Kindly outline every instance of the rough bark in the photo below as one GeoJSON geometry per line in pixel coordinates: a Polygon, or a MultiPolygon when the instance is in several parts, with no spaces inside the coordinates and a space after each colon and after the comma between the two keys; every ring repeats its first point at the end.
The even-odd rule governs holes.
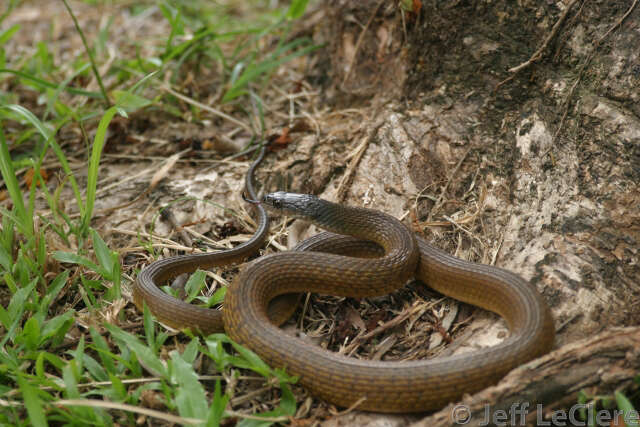
{"type": "Polygon", "coordinates": [[[597,390],[597,394],[605,394],[629,387],[640,370],[640,328],[611,329],[593,337],[570,343],[547,355],[514,370],[497,385],[474,395],[465,397],[460,403],[452,404],[438,412],[411,425],[415,427],[427,427],[448,426],[452,424],[464,424],[468,426],[495,425],[504,420],[500,411],[504,411],[508,420],[516,419],[515,425],[535,424],[539,421],[543,424],[549,421],[554,411],[564,411],[568,419],[571,408],[577,408],[578,394],[581,390],[597,390]],[[486,413],[493,418],[487,419],[486,413]]]}
{"type": "MultiPolygon", "coordinates": [[[[368,145],[359,138],[348,144],[347,153],[366,146],[347,192],[349,203],[375,207],[400,217],[409,215],[434,243],[462,257],[511,269],[535,284],[553,309],[558,333],[557,351],[514,372],[498,385],[466,400],[474,412],[487,402],[498,408],[524,398],[547,404],[545,411],[573,404],[582,386],[601,394],[631,384],[630,378],[638,372],[638,329],[609,329],[640,324],[640,266],[638,262],[640,242],[640,47],[640,14],[635,1],[563,1],[422,2],[418,14],[375,1],[359,3],[335,0],[325,9],[331,23],[318,33],[329,45],[330,98],[340,106],[363,105],[370,129],[376,120],[384,122],[368,145]]],[[[504,333],[504,326],[496,321],[475,343],[488,345],[504,333]]],[[[448,407],[418,425],[447,425],[448,407]]],[[[338,192],[340,179],[329,180],[323,191],[330,198],[338,192]]],[[[329,158],[307,158],[313,165],[332,164],[329,158]]]]}

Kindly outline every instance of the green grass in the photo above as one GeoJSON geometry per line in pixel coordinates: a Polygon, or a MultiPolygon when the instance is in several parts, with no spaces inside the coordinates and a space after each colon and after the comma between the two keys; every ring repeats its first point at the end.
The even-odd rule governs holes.
{"type": "MultiPolygon", "coordinates": [[[[577,420],[584,423],[588,427],[602,425],[605,423],[611,423],[611,425],[620,425],[630,427],[640,427],[640,408],[634,407],[632,400],[620,391],[615,391],[613,395],[593,396],[582,390],[578,395],[578,403],[580,407],[577,412],[577,420]]],[[[637,387],[640,386],[640,374],[635,380],[637,387]]],[[[635,396],[636,401],[638,397],[637,390],[635,396]]]]}
{"type": "MultiPolygon", "coordinates": [[[[294,415],[297,404],[289,386],[296,380],[266,365],[258,356],[220,334],[203,337],[179,336],[180,346],[152,320],[150,313],[145,311],[143,325],[132,333],[101,319],[100,315],[123,303],[122,283],[130,277],[124,274],[117,248],[109,248],[93,220],[107,130],[116,114],[125,118],[148,110],[163,112],[179,119],[199,120],[207,114],[196,103],[184,103],[166,89],[168,84],[178,93],[187,75],[211,69],[220,69],[219,104],[228,106],[234,120],[258,138],[264,133],[263,117],[253,115],[252,102],[260,113],[263,95],[278,67],[318,48],[305,38],[289,39],[291,26],[304,12],[307,1],[293,1],[290,7],[272,10],[255,1],[258,10],[247,21],[233,13],[233,7],[203,1],[181,6],[168,2],[133,4],[128,11],[135,16],[157,6],[171,29],[164,40],[134,40],[114,58],[109,58],[109,41],[116,30],[110,22],[90,35],[72,6],[65,18],[73,21],[85,48],[62,60],[53,42],[40,41],[21,50],[22,55],[7,55],[9,46],[18,46],[24,30],[20,24],[4,25],[20,5],[12,0],[0,14],[0,84],[11,89],[0,92],[0,170],[9,203],[0,204],[0,283],[0,425],[136,425],[140,417],[159,417],[177,423],[215,426],[227,417],[239,417],[238,426],[268,425],[294,415]],[[281,399],[266,412],[240,415],[230,409],[226,385],[247,371],[280,390],[281,399]],[[82,134],[86,154],[71,153],[58,139],[63,130],[82,134]],[[43,163],[56,170],[60,181],[55,187],[44,177],[43,163]],[[52,234],[69,250],[60,251],[50,247],[52,234]],[[203,358],[216,369],[214,374],[200,372],[203,358]],[[81,160],[86,179],[78,175],[77,160],[81,160]],[[87,82],[96,81],[100,91],[87,89],[87,82]],[[149,409],[149,401],[155,401],[160,410],[149,409]],[[71,194],[70,204],[62,195],[71,194]],[[33,178],[25,180],[28,170],[33,178]]],[[[200,272],[188,282],[189,299],[195,299],[204,281],[200,272]]],[[[205,303],[218,303],[225,293],[219,292],[205,303]]],[[[124,324],[123,310],[114,310],[124,324]]]]}

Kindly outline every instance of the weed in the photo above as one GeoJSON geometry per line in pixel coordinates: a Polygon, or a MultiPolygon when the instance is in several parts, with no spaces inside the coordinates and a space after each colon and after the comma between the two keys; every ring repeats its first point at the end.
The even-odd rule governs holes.
{"type": "MultiPolygon", "coordinates": [[[[218,69],[216,102],[232,106],[217,116],[256,139],[265,131],[260,104],[258,125],[243,103],[259,103],[277,68],[318,48],[307,39],[290,39],[292,22],[302,16],[308,1],[295,0],[287,10],[263,9],[249,24],[230,14],[230,9],[210,2],[192,2],[181,6],[163,1],[156,7],[170,29],[162,39],[132,40],[116,36],[115,14],[100,28],[92,29],[82,15],[64,0],[65,13],[50,23],[73,21],[74,33],[65,33],[59,38],[70,43],[74,34],[80,38],[83,48],[69,51],[56,40],[36,40],[28,46],[29,27],[21,22],[2,27],[0,34],[0,171],[4,182],[0,192],[0,300],[0,424],[44,426],[49,424],[90,425],[138,424],[139,416],[159,417],[175,423],[218,425],[225,417],[240,417],[239,426],[267,425],[294,415],[297,404],[289,386],[296,381],[281,371],[271,369],[258,356],[221,335],[169,341],[169,333],[159,331],[147,308],[141,325],[130,324],[122,315],[128,294],[123,284],[131,279],[122,268],[119,252],[110,248],[95,218],[101,177],[105,173],[104,154],[116,114],[125,119],[146,110],[161,111],[179,119],[201,120],[203,115],[217,112],[182,92],[192,75],[218,69]],[[240,376],[240,370],[252,372],[279,389],[281,397],[269,410],[260,414],[242,414],[231,410],[231,397],[224,388],[240,376]],[[217,370],[216,375],[204,375],[205,360],[217,370]],[[204,386],[212,381],[213,392],[204,386]]],[[[205,273],[197,271],[187,283],[188,301],[199,300],[209,307],[224,299],[224,288],[209,297],[199,296],[205,273]]],[[[155,5],[130,5],[129,16],[154,15],[155,5]]],[[[22,4],[14,0],[0,14],[0,24],[7,22],[22,4]]],[[[109,2],[93,2],[96,7],[117,11],[109,2]]]]}

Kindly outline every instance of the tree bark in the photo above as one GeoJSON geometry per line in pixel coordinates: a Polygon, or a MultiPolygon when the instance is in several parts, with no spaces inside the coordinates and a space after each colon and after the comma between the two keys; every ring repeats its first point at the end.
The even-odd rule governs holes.
{"type": "MultiPolygon", "coordinates": [[[[322,174],[317,191],[330,198],[345,193],[348,203],[373,207],[411,220],[413,226],[438,246],[467,259],[511,269],[533,283],[546,298],[556,318],[557,344],[554,352],[510,373],[501,383],[465,400],[475,420],[485,404],[508,409],[513,402],[544,403],[544,411],[571,407],[582,388],[601,394],[628,387],[639,372],[640,308],[640,95],[640,11],[635,0],[602,2],[583,0],[568,1],[414,2],[412,8],[404,9],[393,2],[336,0],[327,3],[325,25],[317,27],[315,38],[327,42],[326,56],[317,69],[329,78],[325,94],[337,109],[358,107],[362,115],[349,133],[308,142],[308,147],[321,147],[330,142],[332,150],[309,148],[300,165],[322,174]],[[335,171],[349,171],[349,162],[328,172],[326,165],[339,163],[345,157],[330,157],[335,153],[360,153],[347,189],[340,185],[343,176],[335,171]],[[364,134],[373,127],[378,131],[367,143],[364,134]]],[[[505,334],[504,324],[494,321],[473,344],[487,345],[505,334]]],[[[423,420],[418,425],[450,425],[451,406],[423,420]]]]}
{"type": "Polygon", "coordinates": [[[615,390],[625,389],[632,385],[640,370],[640,327],[610,329],[594,337],[572,342],[545,356],[537,359],[512,371],[497,385],[474,395],[465,397],[460,403],[452,404],[438,412],[415,423],[412,427],[432,427],[462,424],[469,426],[494,425],[504,422],[503,414],[510,420],[517,420],[511,425],[532,425],[548,423],[554,411],[560,411],[566,414],[567,421],[570,415],[575,416],[578,422],[582,421],[574,411],[570,413],[572,408],[578,409],[578,393],[585,389],[591,396],[611,394],[615,390]]]}

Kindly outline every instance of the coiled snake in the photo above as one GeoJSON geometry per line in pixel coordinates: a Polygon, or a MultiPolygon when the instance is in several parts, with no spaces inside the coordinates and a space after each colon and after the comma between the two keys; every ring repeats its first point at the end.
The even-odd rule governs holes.
{"type": "MultiPolygon", "coordinates": [[[[380,412],[417,412],[439,408],[458,399],[465,393],[472,393],[496,382],[510,370],[549,351],[554,342],[554,324],[549,308],[535,287],[513,273],[496,267],[463,261],[430,245],[394,218],[378,211],[335,204],[309,195],[277,192],[265,196],[257,206],[259,223],[258,230],[249,242],[230,250],[212,253],[185,255],[156,261],[141,271],[134,285],[134,301],[140,309],[144,301],[156,317],[168,325],[179,328],[191,327],[205,334],[224,330],[230,337],[256,351],[270,366],[286,368],[287,372],[299,376],[299,382],[317,396],[345,408],[359,401],[358,408],[380,412]],[[412,276],[443,294],[497,313],[505,319],[511,332],[509,337],[496,346],[461,355],[417,361],[396,362],[360,360],[339,355],[305,343],[280,331],[277,325],[285,321],[293,311],[297,297],[291,294],[309,291],[342,296],[361,297],[387,294],[403,285],[412,276]],[[258,249],[267,233],[268,221],[264,206],[288,215],[305,218],[330,231],[305,240],[292,251],[272,254],[258,258],[243,269],[227,292],[223,311],[192,306],[163,293],[157,284],[181,273],[239,261],[258,249]]],[[[253,171],[264,155],[264,149],[247,174],[246,189],[252,199],[256,198],[252,183],[253,171]]]]}

